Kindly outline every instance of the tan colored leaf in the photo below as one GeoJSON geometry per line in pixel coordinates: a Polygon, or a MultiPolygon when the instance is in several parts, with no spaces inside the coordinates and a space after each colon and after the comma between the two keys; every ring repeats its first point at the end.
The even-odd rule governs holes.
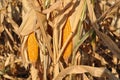
{"type": "Polygon", "coordinates": [[[32,80],[40,80],[38,76],[38,70],[32,65],[30,69],[31,77],[32,75],[32,80]]]}
{"type": "Polygon", "coordinates": [[[0,32],[1,34],[4,30],[3,26],[0,26],[0,32]]]}
{"type": "Polygon", "coordinates": [[[43,37],[43,42],[48,46],[46,46],[49,52],[49,54],[53,61],[53,58],[51,46],[50,39],[46,31],[47,29],[47,25],[46,16],[40,13],[41,12],[36,12],[37,18],[37,22],[36,27],[40,29],[41,33],[41,34],[43,37]]]}
{"type": "Polygon", "coordinates": [[[50,6],[50,8],[43,10],[43,13],[47,14],[60,7],[62,3],[61,1],[57,1],[56,3],[52,4],[52,6],[50,6]]]}
{"type": "Polygon", "coordinates": [[[36,14],[34,9],[30,9],[32,10],[28,11],[23,19],[23,21],[19,29],[18,30],[21,36],[22,35],[27,35],[35,30],[36,18],[36,14]]]}
{"type": "Polygon", "coordinates": [[[65,69],[61,71],[58,75],[54,80],[62,80],[66,75],[71,74],[80,74],[88,72],[89,73],[93,76],[98,77],[102,77],[106,76],[110,79],[108,80],[119,80],[111,73],[110,72],[110,71],[105,68],[101,68],[86,66],[80,65],[78,66],[72,66],[65,69]]]}
{"type": "Polygon", "coordinates": [[[70,22],[72,29],[73,32],[77,26],[80,19],[81,18],[83,18],[81,16],[86,3],[86,0],[81,0],[79,4],[76,8],[72,15],[70,17],[70,22]]]}
{"type": "Polygon", "coordinates": [[[87,76],[84,74],[83,75],[83,79],[85,80],[89,80],[87,76]]]}
{"type": "Polygon", "coordinates": [[[19,35],[18,31],[19,25],[13,20],[9,17],[6,18],[6,19],[10,24],[11,22],[12,27],[14,28],[14,32],[18,35],[19,35]]]}
{"type": "MultiPolygon", "coordinates": [[[[120,59],[120,50],[113,40],[107,35],[104,33],[103,33],[100,31],[99,31],[98,27],[99,29],[99,25],[97,24],[95,15],[92,4],[91,3],[89,0],[87,0],[88,10],[90,15],[90,19],[93,24],[92,25],[92,26],[94,29],[99,38],[102,40],[104,46],[105,44],[117,58],[120,59]]],[[[115,4],[105,13],[106,15],[111,12],[114,8],[116,8],[116,4],[118,6],[119,3],[120,5],[120,0],[119,2],[115,4]],[[108,12],[109,10],[110,12],[108,12]]]]}
{"type": "Polygon", "coordinates": [[[4,14],[3,16],[2,11],[0,11],[0,32],[1,34],[4,30],[4,28],[2,24],[4,19],[4,14]]]}

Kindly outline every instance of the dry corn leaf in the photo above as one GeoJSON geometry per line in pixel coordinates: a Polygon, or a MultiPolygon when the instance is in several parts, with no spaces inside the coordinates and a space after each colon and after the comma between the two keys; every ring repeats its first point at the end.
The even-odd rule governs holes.
{"type": "MultiPolygon", "coordinates": [[[[99,38],[102,40],[104,46],[105,44],[117,58],[120,59],[120,50],[116,44],[109,36],[104,33],[103,34],[100,30],[99,32],[99,28],[98,30],[99,26],[96,22],[96,18],[95,15],[92,4],[91,4],[89,0],[87,2],[88,10],[90,15],[90,19],[93,24],[92,25],[92,26],[94,29],[99,38]],[[92,12],[91,13],[91,11],[92,11],[92,12]]],[[[110,10],[109,14],[111,11],[111,10],[115,8],[117,4],[117,7],[119,3],[120,5],[120,0],[119,2],[113,5],[108,11],[110,10]]],[[[105,13],[108,14],[108,13],[109,12],[105,13]]]]}
{"type": "MultiPolygon", "coordinates": [[[[66,23],[64,29],[63,27],[63,31],[62,35],[63,33],[62,38],[62,46],[66,41],[66,40],[70,34],[71,33],[71,29],[70,22],[69,17],[66,23]]],[[[68,60],[68,59],[70,56],[72,52],[72,40],[71,40],[65,49],[63,53],[63,58],[64,60],[68,60]]]]}
{"type": "Polygon", "coordinates": [[[90,67],[92,66],[77,65],[79,66],[73,66],[67,67],[67,68],[62,70],[54,80],[62,80],[66,75],[71,74],[80,74],[88,72],[93,76],[98,77],[104,77],[105,76],[109,78],[109,80],[120,80],[118,79],[111,73],[110,72],[108,69],[104,68],[90,67]]]}
{"type": "Polygon", "coordinates": [[[4,16],[0,10],[0,32],[1,34],[4,30],[4,28],[2,24],[4,19],[4,16]]]}
{"type": "Polygon", "coordinates": [[[48,9],[43,10],[43,13],[46,14],[47,14],[58,8],[62,6],[62,2],[60,1],[56,1],[55,3],[51,5],[48,9]]]}
{"type": "Polygon", "coordinates": [[[22,14],[23,18],[26,13],[27,12],[34,6],[30,4],[34,1],[31,0],[27,1],[29,0],[23,0],[21,1],[22,3],[23,9],[22,14]]]}
{"type": "Polygon", "coordinates": [[[86,7],[86,1],[85,0],[81,0],[79,4],[76,8],[76,9],[70,17],[70,23],[72,27],[72,32],[76,26],[77,28],[76,35],[75,35],[73,40],[74,46],[73,44],[74,48],[77,44],[77,42],[80,38],[82,34],[83,30],[83,28],[82,23],[85,17],[86,7]]]}
{"type": "Polygon", "coordinates": [[[14,29],[13,31],[18,35],[19,35],[18,31],[19,25],[13,20],[9,17],[6,18],[6,19],[10,24],[11,22],[11,24],[14,29]]]}
{"type": "Polygon", "coordinates": [[[26,36],[22,39],[21,43],[22,42],[20,51],[21,51],[22,62],[23,62],[25,68],[27,68],[29,63],[27,50],[26,47],[27,47],[27,43],[26,45],[28,38],[28,36],[26,36]]]}
{"type": "Polygon", "coordinates": [[[30,69],[30,73],[31,73],[32,80],[40,80],[38,76],[38,70],[32,65],[30,69]]]}
{"type": "Polygon", "coordinates": [[[23,35],[27,35],[36,30],[38,27],[36,27],[36,23],[39,22],[42,23],[45,28],[46,31],[46,27],[44,26],[46,26],[45,21],[46,23],[46,16],[43,14],[34,9],[35,8],[31,8],[24,16],[23,21],[18,30],[20,34],[20,35],[25,36],[23,35]],[[40,19],[38,22],[38,16],[40,19]],[[39,16],[38,15],[39,12],[39,16]]]}
{"type": "Polygon", "coordinates": [[[0,29],[0,35],[4,30],[4,28],[1,24],[0,29]]]}
{"type": "Polygon", "coordinates": [[[72,31],[76,31],[75,30],[81,18],[84,18],[80,16],[83,14],[83,9],[85,9],[86,1],[87,0],[79,0],[81,1],[77,3],[80,5],[77,5],[75,10],[71,16],[70,17],[70,22],[72,29],[72,31]]]}
{"type": "MultiPolygon", "coordinates": [[[[60,30],[61,30],[61,32],[62,32],[62,30],[64,26],[63,26],[65,24],[65,21],[64,20],[66,20],[71,13],[70,12],[73,12],[75,8],[76,9],[76,6],[73,6],[76,5],[79,1],[74,0],[70,2],[65,6],[65,9],[60,12],[60,13],[63,13],[63,14],[61,14],[62,15],[55,18],[55,24],[54,25],[57,25],[60,24],[60,30]],[[70,5],[68,9],[68,5],[70,5]],[[60,22],[64,21],[63,23],[60,22]],[[65,10],[67,8],[67,10],[65,10]],[[66,15],[68,15],[66,16],[66,15]]],[[[60,56],[62,55],[66,47],[69,44],[70,40],[73,38],[74,35],[74,36],[77,29],[77,27],[76,28],[74,28],[74,30],[72,30],[72,32],[68,36],[63,46],[63,44],[59,54],[58,54],[57,61],[59,61],[60,56]]],[[[62,33],[60,33],[60,40],[59,40],[61,42],[62,39],[61,39],[61,35],[62,33]]],[[[61,45],[59,45],[61,47],[61,45]]],[[[60,15],[60,14],[59,15],[60,15]]],[[[58,26],[57,26],[58,27],[58,26]]]]}
{"type": "Polygon", "coordinates": [[[28,49],[28,56],[31,63],[35,63],[37,61],[38,57],[38,45],[35,35],[34,31],[33,33],[31,33],[28,37],[27,45],[28,49]]]}
{"type": "Polygon", "coordinates": [[[50,42],[50,39],[46,31],[47,29],[48,24],[47,26],[46,16],[42,14],[41,13],[36,11],[37,18],[37,22],[36,27],[39,28],[43,37],[43,39],[44,43],[48,46],[46,46],[49,52],[49,54],[52,60],[53,60],[52,50],[50,45],[52,44],[48,42],[50,42]]]}
{"type": "Polygon", "coordinates": [[[83,75],[83,79],[85,80],[89,80],[87,76],[84,74],[83,75]]]}
{"type": "Polygon", "coordinates": [[[21,36],[22,35],[27,35],[35,30],[36,18],[35,10],[33,9],[32,9],[28,11],[23,19],[23,21],[21,25],[18,30],[21,36]]]}
{"type": "Polygon", "coordinates": [[[10,80],[14,80],[14,78],[13,77],[6,74],[4,74],[3,77],[10,80]]]}
{"type": "Polygon", "coordinates": [[[14,39],[10,31],[5,27],[4,28],[10,39],[14,42],[14,39]]]}

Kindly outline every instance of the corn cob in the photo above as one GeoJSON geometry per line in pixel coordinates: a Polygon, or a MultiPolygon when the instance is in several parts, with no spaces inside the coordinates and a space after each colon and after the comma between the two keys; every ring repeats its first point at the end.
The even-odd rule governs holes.
{"type": "Polygon", "coordinates": [[[34,31],[33,33],[29,34],[27,43],[28,51],[28,56],[31,63],[35,63],[37,61],[38,57],[38,45],[35,35],[34,31]]]}
{"type": "MultiPolygon", "coordinates": [[[[62,45],[65,43],[70,33],[71,33],[71,29],[70,22],[69,18],[68,18],[66,23],[63,29],[62,36],[62,45]]],[[[72,39],[68,44],[63,53],[63,58],[64,60],[68,60],[68,59],[70,56],[72,52],[72,45],[73,47],[72,43],[72,39]]]]}

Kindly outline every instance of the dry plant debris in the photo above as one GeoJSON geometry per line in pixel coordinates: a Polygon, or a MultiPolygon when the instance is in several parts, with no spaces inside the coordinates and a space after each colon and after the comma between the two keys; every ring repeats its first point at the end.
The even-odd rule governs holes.
{"type": "Polygon", "coordinates": [[[0,80],[120,80],[120,25],[120,0],[0,0],[0,80]]]}

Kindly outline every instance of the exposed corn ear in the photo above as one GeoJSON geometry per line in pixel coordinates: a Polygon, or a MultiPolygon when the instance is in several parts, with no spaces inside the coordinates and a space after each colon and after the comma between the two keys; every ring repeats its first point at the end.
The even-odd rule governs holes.
{"type": "MultiPolygon", "coordinates": [[[[71,29],[70,22],[69,18],[68,18],[66,23],[63,29],[62,38],[62,45],[65,43],[68,37],[72,30],[71,29]]],[[[70,56],[72,52],[72,45],[73,47],[72,43],[72,39],[68,44],[63,53],[63,58],[64,60],[68,60],[68,59],[70,56]]]]}
{"type": "Polygon", "coordinates": [[[34,31],[33,33],[31,33],[28,37],[27,45],[28,49],[28,56],[31,63],[35,63],[37,61],[38,57],[38,45],[35,35],[34,31]]]}

